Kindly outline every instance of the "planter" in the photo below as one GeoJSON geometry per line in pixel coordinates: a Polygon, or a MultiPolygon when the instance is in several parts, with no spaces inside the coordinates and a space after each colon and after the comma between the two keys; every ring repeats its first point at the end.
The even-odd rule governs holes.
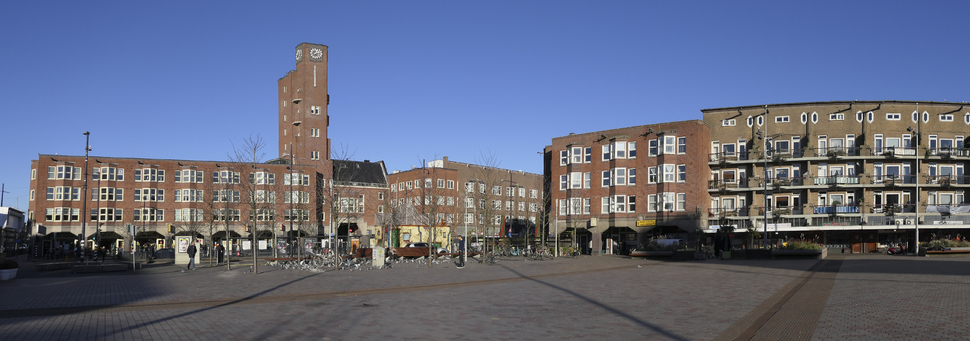
{"type": "Polygon", "coordinates": [[[15,269],[4,269],[0,270],[0,280],[6,280],[15,279],[18,268],[13,268],[15,269]]]}

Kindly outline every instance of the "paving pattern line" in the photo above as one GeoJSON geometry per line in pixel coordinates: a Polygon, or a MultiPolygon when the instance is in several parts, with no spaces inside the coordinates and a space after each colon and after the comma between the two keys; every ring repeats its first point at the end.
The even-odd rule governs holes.
{"type": "MultiPolygon", "coordinates": [[[[174,309],[212,308],[242,304],[260,304],[299,301],[324,300],[339,297],[348,297],[390,294],[496,284],[566,276],[629,269],[630,265],[534,275],[528,275],[471,281],[380,288],[360,289],[325,292],[290,294],[280,295],[255,295],[244,297],[202,300],[158,302],[133,303],[114,305],[98,305],[0,310],[0,318],[36,317],[81,314],[90,314],[135,311],[174,309]]],[[[662,265],[661,263],[646,263],[639,266],[653,266],[662,265]]]]}
{"type": "Polygon", "coordinates": [[[754,340],[777,339],[791,340],[800,339],[810,339],[833,286],[835,278],[842,264],[842,259],[821,260],[780,289],[720,334],[715,340],[754,340]]]}

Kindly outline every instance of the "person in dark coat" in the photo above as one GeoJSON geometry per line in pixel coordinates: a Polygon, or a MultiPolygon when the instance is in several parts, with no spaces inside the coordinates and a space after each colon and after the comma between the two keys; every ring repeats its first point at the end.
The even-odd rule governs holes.
{"type": "Polygon", "coordinates": [[[187,267],[187,269],[194,270],[196,269],[195,263],[195,259],[194,259],[197,252],[197,249],[193,240],[188,247],[186,251],[189,257],[189,261],[187,267]]]}
{"type": "Polygon", "coordinates": [[[461,237],[459,234],[458,239],[457,247],[458,259],[458,267],[459,269],[465,267],[464,260],[465,246],[465,242],[462,235],[461,237]]]}

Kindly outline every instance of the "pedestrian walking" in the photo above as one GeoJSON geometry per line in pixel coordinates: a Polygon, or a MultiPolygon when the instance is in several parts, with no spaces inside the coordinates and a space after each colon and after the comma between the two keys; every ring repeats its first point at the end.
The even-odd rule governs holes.
{"type": "Polygon", "coordinates": [[[187,269],[195,270],[196,266],[195,265],[195,260],[194,258],[196,254],[197,250],[196,246],[194,241],[192,241],[188,247],[186,251],[189,257],[189,262],[187,266],[187,269]]]}
{"type": "Polygon", "coordinates": [[[457,268],[461,269],[465,267],[464,260],[465,246],[465,242],[462,235],[461,237],[459,234],[458,239],[457,247],[458,251],[458,264],[457,268]]]}

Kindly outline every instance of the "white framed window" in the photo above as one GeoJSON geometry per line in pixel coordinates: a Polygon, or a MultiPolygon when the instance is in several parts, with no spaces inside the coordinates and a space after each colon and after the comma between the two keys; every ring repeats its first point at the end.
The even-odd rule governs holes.
{"type": "Polygon", "coordinates": [[[970,125],[970,113],[966,113],[964,116],[964,120],[965,124],[966,124],[970,125]]]}
{"type": "Polygon", "coordinates": [[[657,195],[655,194],[651,194],[647,195],[647,197],[648,201],[647,202],[647,211],[650,212],[657,212],[657,195]]]}
{"type": "Polygon", "coordinates": [[[775,119],[775,123],[789,123],[790,121],[790,117],[786,115],[784,116],[776,116],[775,119]]]}
{"type": "Polygon", "coordinates": [[[757,120],[758,127],[759,126],[763,126],[764,124],[764,115],[759,115],[756,120],[757,120]]]}
{"type": "Polygon", "coordinates": [[[624,141],[618,141],[620,142],[615,142],[611,145],[613,145],[614,154],[617,159],[626,159],[627,157],[626,149],[627,143],[624,141]]]}
{"type": "Polygon", "coordinates": [[[901,114],[899,113],[887,113],[886,116],[886,120],[891,121],[897,121],[901,120],[901,114]]]}
{"type": "Polygon", "coordinates": [[[648,141],[648,156],[653,157],[657,156],[659,152],[658,151],[658,141],[657,139],[653,139],[648,141]]]}
{"type": "Polygon", "coordinates": [[[320,152],[318,151],[310,151],[310,159],[313,160],[319,160],[320,158],[320,152]]]}
{"type": "Polygon", "coordinates": [[[561,150],[560,153],[560,166],[564,166],[568,164],[569,162],[569,154],[568,150],[561,150]]]}
{"type": "Polygon", "coordinates": [[[631,159],[635,159],[636,157],[636,142],[634,141],[628,143],[628,158],[631,159]]]}
{"type": "Polygon", "coordinates": [[[686,193],[677,193],[676,196],[676,210],[681,212],[686,210],[686,193]]]}
{"type": "Polygon", "coordinates": [[[627,181],[629,185],[634,186],[636,185],[636,168],[628,168],[627,173],[628,179],[627,181]]]}
{"type": "Polygon", "coordinates": [[[819,116],[817,112],[813,112],[811,115],[811,120],[813,124],[817,124],[819,118],[817,117],[819,116]]]}
{"type": "Polygon", "coordinates": [[[864,118],[864,113],[860,111],[859,110],[856,114],[856,118],[857,122],[863,122],[864,118]]]}
{"type": "Polygon", "coordinates": [[[602,151],[602,160],[604,161],[608,161],[612,159],[612,155],[613,155],[612,151],[612,147],[610,144],[606,144],[601,147],[602,151]]]}
{"type": "Polygon", "coordinates": [[[867,120],[870,124],[871,123],[874,121],[874,113],[872,111],[868,111],[866,115],[867,116],[867,120]]]}
{"type": "Polygon", "coordinates": [[[163,170],[152,168],[146,168],[142,169],[135,169],[135,182],[165,182],[165,170],[163,170]]]}
{"type": "Polygon", "coordinates": [[[731,127],[736,126],[736,119],[724,119],[726,120],[722,120],[722,127],[731,127]]]}
{"type": "Polygon", "coordinates": [[[656,167],[648,167],[648,183],[652,184],[658,182],[658,168],[656,167]]]}
{"type": "MultiPolygon", "coordinates": [[[[529,198],[533,199],[537,199],[538,197],[538,191],[535,189],[531,189],[529,192],[529,198]]],[[[587,174],[589,174],[588,172],[587,174]]]]}
{"type": "Polygon", "coordinates": [[[677,138],[677,142],[678,154],[686,154],[687,150],[687,138],[683,136],[677,138]]]}
{"type": "Polygon", "coordinates": [[[315,115],[320,115],[321,110],[321,106],[311,106],[310,109],[310,114],[315,115]]]}
{"type": "Polygon", "coordinates": [[[676,151],[676,145],[677,141],[676,136],[664,136],[663,143],[664,141],[663,152],[665,154],[674,154],[676,151]]]}
{"type": "Polygon", "coordinates": [[[582,163],[583,163],[583,147],[572,147],[571,150],[571,160],[570,162],[575,164],[582,163]]]}
{"type": "Polygon", "coordinates": [[[672,182],[676,182],[676,165],[672,164],[663,164],[662,172],[663,174],[663,182],[667,183],[672,182]]]}
{"type": "Polygon", "coordinates": [[[611,172],[613,173],[614,181],[613,181],[615,185],[620,186],[625,186],[626,184],[626,168],[616,168],[611,172]]]}
{"type": "Polygon", "coordinates": [[[939,121],[944,122],[953,122],[954,120],[954,115],[950,114],[940,114],[939,117],[939,121]]]}
{"type": "Polygon", "coordinates": [[[677,182],[686,182],[687,177],[686,164],[679,164],[681,165],[677,165],[677,182]]]}
{"type": "Polygon", "coordinates": [[[834,113],[829,115],[829,121],[843,121],[844,119],[844,114],[842,113],[834,113]]]}
{"type": "Polygon", "coordinates": [[[803,112],[800,116],[800,120],[802,124],[806,124],[808,120],[808,114],[803,112]]]}
{"type": "Polygon", "coordinates": [[[929,119],[929,115],[927,111],[926,113],[925,110],[922,114],[922,119],[924,123],[928,123],[929,119]]]}

